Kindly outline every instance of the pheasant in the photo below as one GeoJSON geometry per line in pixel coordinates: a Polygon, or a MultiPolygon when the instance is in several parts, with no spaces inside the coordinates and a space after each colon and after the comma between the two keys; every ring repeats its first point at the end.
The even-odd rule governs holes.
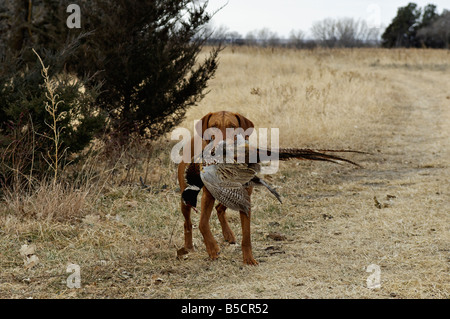
{"type": "MultiPolygon", "coordinates": [[[[274,188],[267,183],[261,178],[257,176],[261,169],[260,162],[264,160],[265,156],[277,157],[280,160],[285,161],[290,159],[311,160],[327,161],[335,163],[345,162],[360,166],[354,162],[341,157],[307,149],[302,149],[286,148],[273,151],[260,149],[250,145],[247,140],[238,138],[234,143],[234,148],[231,149],[232,153],[232,162],[229,163],[218,160],[218,155],[224,156],[229,151],[231,146],[226,141],[222,141],[213,149],[212,142],[205,148],[201,163],[198,156],[187,167],[185,174],[187,186],[182,195],[183,200],[188,206],[196,208],[198,194],[204,185],[214,198],[227,207],[234,210],[241,211],[247,214],[250,210],[250,198],[246,189],[247,187],[256,186],[264,186],[282,203],[281,198],[274,188]],[[249,162],[253,154],[256,159],[256,163],[249,162]]],[[[338,150],[326,150],[329,152],[350,152],[363,153],[358,151],[338,150]]]]}

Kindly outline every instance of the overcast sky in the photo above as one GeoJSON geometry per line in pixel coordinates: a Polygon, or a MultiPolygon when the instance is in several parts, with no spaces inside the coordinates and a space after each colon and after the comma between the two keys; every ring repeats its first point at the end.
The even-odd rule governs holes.
{"type": "Polygon", "coordinates": [[[405,6],[410,2],[416,3],[420,8],[430,3],[437,5],[438,12],[441,13],[443,9],[450,9],[450,0],[433,0],[427,1],[415,0],[381,0],[377,1],[371,0],[256,0],[209,0],[208,9],[212,12],[225,5],[213,18],[213,27],[227,26],[230,31],[236,31],[244,36],[250,31],[266,27],[275,32],[280,36],[288,37],[291,30],[303,30],[308,36],[311,25],[315,21],[319,21],[329,17],[336,18],[349,17],[366,20],[370,26],[384,28],[388,26],[396,14],[398,7],[405,6]]]}

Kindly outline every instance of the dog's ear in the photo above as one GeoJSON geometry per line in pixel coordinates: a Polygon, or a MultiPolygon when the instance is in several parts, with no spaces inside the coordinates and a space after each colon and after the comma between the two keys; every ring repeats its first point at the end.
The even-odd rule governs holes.
{"type": "Polygon", "coordinates": [[[208,127],[208,124],[209,120],[213,113],[210,112],[201,118],[200,121],[197,122],[195,126],[196,133],[201,137],[203,137],[203,134],[208,127]]]}
{"type": "Polygon", "coordinates": [[[239,127],[241,127],[244,131],[248,130],[250,136],[253,131],[254,127],[254,123],[242,115],[238,113],[235,113],[235,115],[239,123],[239,127]]]}

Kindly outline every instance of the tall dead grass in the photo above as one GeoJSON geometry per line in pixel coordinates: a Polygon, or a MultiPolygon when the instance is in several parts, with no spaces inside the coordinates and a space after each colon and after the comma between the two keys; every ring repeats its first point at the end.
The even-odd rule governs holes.
{"type": "Polygon", "coordinates": [[[79,188],[72,187],[59,183],[51,182],[42,183],[32,192],[7,192],[4,197],[4,201],[3,214],[10,214],[26,218],[40,220],[71,221],[79,220],[83,216],[88,214],[93,211],[92,203],[95,202],[94,192],[90,187],[86,186],[79,188]]]}

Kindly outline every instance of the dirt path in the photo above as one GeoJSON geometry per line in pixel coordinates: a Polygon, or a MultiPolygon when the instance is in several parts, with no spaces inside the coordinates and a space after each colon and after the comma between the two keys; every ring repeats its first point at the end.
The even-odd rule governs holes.
{"type": "MultiPolygon", "coordinates": [[[[366,168],[360,172],[360,180],[343,186],[348,192],[361,185],[370,187],[360,192],[361,196],[376,197],[375,208],[362,207],[361,212],[365,217],[354,215],[352,226],[341,220],[336,220],[337,234],[342,228],[341,221],[347,231],[354,234],[353,239],[356,251],[361,250],[366,256],[367,264],[374,263],[381,266],[381,278],[382,288],[368,294],[364,291],[356,292],[362,296],[379,297],[448,297],[450,285],[449,275],[450,221],[450,76],[443,74],[399,71],[393,81],[402,93],[402,99],[394,109],[399,110],[385,115],[386,121],[373,138],[380,146],[380,161],[372,165],[368,163],[366,168]],[[364,230],[365,234],[358,233],[358,228],[364,230]]],[[[350,291],[348,286],[327,296],[334,297],[347,296],[355,298],[354,291],[350,291]]],[[[357,264],[361,262],[361,258],[353,256],[353,262],[357,264]]],[[[342,177],[354,178],[354,172],[342,177]]]]}
{"type": "Polygon", "coordinates": [[[400,112],[388,115],[386,122],[386,130],[380,134],[382,155],[385,160],[374,168],[368,170],[364,183],[371,186],[381,206],[388,206],[380,209],[380,218],[385,226],[384,237],[376,235],[377,245],[382,245],[387,254],[383,256],[386,263],[380,262],[382,287],[377,296],[385,296],[382,292],[389,292],[388,296],[420,298],[437,297],[448,297],[450,285],[449,273],[450,249],[450,75],[443,74],[401,71],[396,74],[395,82],[402,91],[404,99],[398,107],[400,112]]]}
{"type": "Polygon", "coordinates": [[[441,78],[434,76],[428,76],[421,74],[400,73],[396,82],[406,90],[412,94],[404,107],[407,109],[401,114],[401,118],[393,121],[393,133],[396,137],[392,139],[395,144],[388,145],[389,147],[403,152],[410,160],[419,164],[424,164],[425,162],[436,163],[439,176],[443,173],[448,176],[448,165],[450,161],[450,116],[450,77],[442,75],[441,78]],[[442,173],[439,169],[443,169],[442,173]]]}

